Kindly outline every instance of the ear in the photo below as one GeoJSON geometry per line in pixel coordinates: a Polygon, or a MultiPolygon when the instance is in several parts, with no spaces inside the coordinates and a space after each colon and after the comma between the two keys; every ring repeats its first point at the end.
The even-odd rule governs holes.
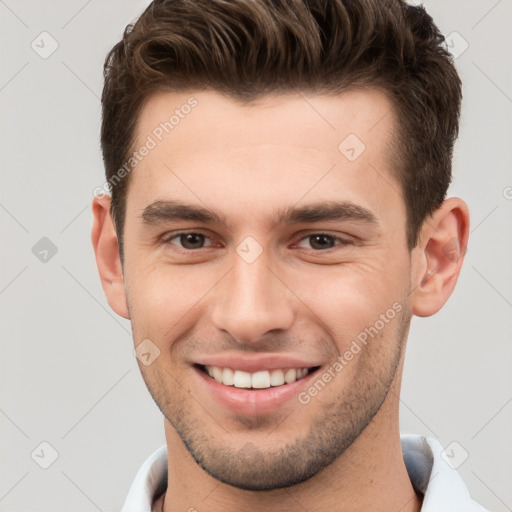
{"type": "Polygon", "coordinates": [[[413,272],[412,313],[417,316],[424,317],[430,316],[438,312],[447,301],[452,293],[461,270],[467,246],[469,233],[469,211],[465,202],[459,198],[451,198],[444,201],[440,208],[427,218],[423,224],[418,240],[418,244],[413,252],[416,272],[413,272]]]}
{"type": "Polygon", "coordinates": [[[110,214],[111,197],[103,194],[103,197],[95,197],[92,204],[93,217],[92,240],[101,281],[104,292],[111,307],[118,315],[128,319],[129,315],[126,298],[123,275],[118,242],[115,226],[110,214]]]}

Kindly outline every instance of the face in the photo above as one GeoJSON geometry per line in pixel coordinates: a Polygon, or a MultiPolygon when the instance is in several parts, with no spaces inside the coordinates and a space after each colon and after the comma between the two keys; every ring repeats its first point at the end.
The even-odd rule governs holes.
{"type": "Polygon", "coordinates": [[[392,171],[394,162],[389,148],[395,124],[388,99],[378,91],[357,91],[334,96],[293,95],[269,96],[246,106],[213,92],[167,93],[153,97],[144,108],[137,129],[136,147],[151,146],[132,172],[127,197],[124,236],[124,286],[136,346],[145,342],[151,364],[138,364],[152,396],[196,462],[216,479],[245,489],[274,489],[305,481],[343,455],[378,414],[397,373],[410,319],[410,254],[407,249],[405,207],[392,171]],[[171,128],[164,124],[176,112],[171,128]]]}

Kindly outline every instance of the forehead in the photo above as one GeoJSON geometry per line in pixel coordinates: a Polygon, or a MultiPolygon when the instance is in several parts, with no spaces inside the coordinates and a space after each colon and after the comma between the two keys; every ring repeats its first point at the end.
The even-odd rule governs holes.
{"type": "Polygon", "coordinates": [[[192,91],[175,93],[165,92],[155,94],[146,102],[137,124],[135,135],[138,143],[142,143],[147,135],[152,135],[157,141],[169,145],[175,144],[174,151],[179,150],[184,138],[190,135],[207,145],[209,140],[214,147],[218,147],[219,139],[225,142],[226,134],[238,142],[246,141],[252,145],[279,143],[306,146],[314,139],[315,147],[330,150],[337,147],[344,134],[352,133],[374,145],[394,127],[395,122],[391,102],[384,92],[374,88],[366,88],[333,95],[314,95],[303,92],[264,96],[246,103],[210,90],[196,92],[192,91]],[[321,135],[321,140],[316,137],[321,135]]]}
{"type": "Polygon", "coordinates": [[[384,210],[391,201],[402,201],[392,171],[393,161],[390,148],[395,126],[392,104],[385,94],[372,88],[333,95],[314,95],[303,93],[267,96],[245,104],[213,91],[161,93],[149,98],[138,121],[134,149],[139,152],[145,146],[149,148],[133,170],[128,195],[131,202],[139,211],[152,201],[178,198],[224,209],[223,213],[229,216],[229,207],[235,203],[255,212],[273,208],[280,203],[292,204],[305,199],[342,199],[384,210]]]}

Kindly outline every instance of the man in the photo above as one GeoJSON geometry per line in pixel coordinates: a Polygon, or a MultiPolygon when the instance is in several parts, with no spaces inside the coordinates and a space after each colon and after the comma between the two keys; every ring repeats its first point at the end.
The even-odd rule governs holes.
{"type": "Polygon", "coordinates": [[[458,129],[461,83],[438,30],[425,11],[396,0],[321,1],[289,0],[163,0],[153,2],[107,56],[103,97],[102,146],[111,196],[99,193],[93,202],[94,224],[92,238],[104,291],[113,310],[131,320],[136,353],[145,383],[164,416],[166,444],[140,468],[122,512],[135,511],[404,511],[481,511],[454,470],[442,458],[437,440],[398,434],[399,393],[406,341],[412,315],[431,316],[441,309],[454,289],[463,261],[469,228],[468,206],[459,198],[445,198],[451,178],[451,156],[458,129]]]}

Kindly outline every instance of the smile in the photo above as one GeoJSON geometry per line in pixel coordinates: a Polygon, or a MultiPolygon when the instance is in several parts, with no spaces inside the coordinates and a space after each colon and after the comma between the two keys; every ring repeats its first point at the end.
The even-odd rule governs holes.
{"type": "Polygon", "coordinates": [[[198,354],[192,364],[193,375],[196,380],[198,396],[206,396],[214,409],[220,406],[223,411],[248,416],[278,413],[282,412],[284,407],[297,407],[297,395],[305,389],[324,364],[317,358],[280,353],[253,354],[249,355],[236,352],[225,352],[206,355],[198,354]]]}
{"type": "Polygon", "coordinates": [[[203,365],[199,367],[212,378],[216,381],[226,386],[249,389],[263,389],[281,386],[292,383],[304,377],[309,373],[317,369],[319,367],[277,369],[257,371],[253,373],[241,370],[208,365],[203,365]]]}

